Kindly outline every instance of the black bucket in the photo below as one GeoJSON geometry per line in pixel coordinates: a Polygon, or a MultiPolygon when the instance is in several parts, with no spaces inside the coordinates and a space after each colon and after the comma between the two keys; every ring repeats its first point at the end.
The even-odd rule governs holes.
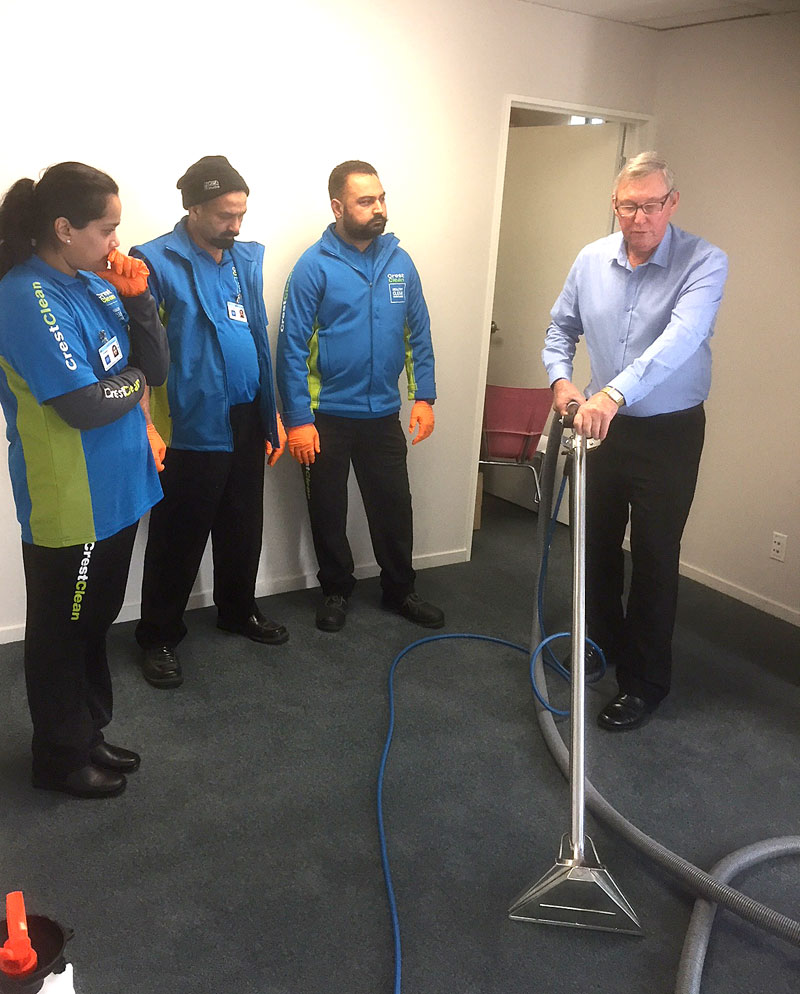
{"type": "MultiPolygon", "coordinates": [[[[73,937],[74,931],[63,927],[58,923],[44,916],[27,915],[28,934],[31,944],[37,955],[37,967],[29,973],[18,976],[9,975],[0,970],[0,994],[38,994],[42,987],[47,976],[54,973],[61,973],[67,965],[63,953],[65,944],[73,937]]],[[[8,938],[7,922],[4,918],[0,924],[0,947],[8,938]]]]}

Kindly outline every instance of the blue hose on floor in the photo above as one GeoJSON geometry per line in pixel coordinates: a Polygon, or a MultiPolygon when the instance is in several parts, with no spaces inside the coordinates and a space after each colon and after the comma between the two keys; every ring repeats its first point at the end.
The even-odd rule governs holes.
{"type": "MultiPolygon", "coordinates": [[[[418,640],[406,646],[393,660],[388,678],[389,725],[379,767],[377,786],[377,817],[382,868],[387,892],[393,935],[395,967],[394,994],[401,994],[402,953],[399,921],[388,855],[383,812],[383,787],[385,771],[394,731],[395,717],[394,692],[394,675],[399,662],[412,650],[427,643],[455,639],[468,639],[490,642],[510,648],[530,656],[529,665],[530,679],[533,692],[542,707],[554,715],[563,717],[569,714],[569,710],[560,710],[550,705],[537,686],[535,678],[535,663],[545,648],[556,639],[570,637],[570,633],[562,632],[544,638],[531,656],[528,648],[498,637],[465,633],[451,633],[429,636],[418,640]]],[[[563,679],[569,682],[570,674],[555,658],[551,660],[542,660],[563,679]]],[[[599,651],[595,643],[587,638],[587,643],[599,651]]]]}

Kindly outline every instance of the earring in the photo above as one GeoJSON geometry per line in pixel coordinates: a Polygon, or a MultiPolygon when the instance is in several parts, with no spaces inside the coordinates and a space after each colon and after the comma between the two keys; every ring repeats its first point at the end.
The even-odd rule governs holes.
{"type": "Polygon", "coordinates": [[[71,239],[66,239],[66,244],[71,244],[71,239]]]}

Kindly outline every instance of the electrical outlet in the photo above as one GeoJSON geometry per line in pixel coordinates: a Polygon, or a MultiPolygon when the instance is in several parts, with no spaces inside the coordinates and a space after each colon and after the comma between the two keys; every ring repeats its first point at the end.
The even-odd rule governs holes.
{"type": "Polygon", "coordinates": [[[770,554],[770,558],[781,562],[785,562],[786,547],[788,536],[778,532],[773,532],[772,537],[772,541],[770,554]]]}

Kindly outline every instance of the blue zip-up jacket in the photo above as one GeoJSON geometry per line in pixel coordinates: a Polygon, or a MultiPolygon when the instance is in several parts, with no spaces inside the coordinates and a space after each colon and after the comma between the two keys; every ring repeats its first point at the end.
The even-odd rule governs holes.
{"type": "MultiPolygon", "coordinates": [[[[168,445],[174,448],[205,451],[232,451],[233,441],[229,417],[230,406],[223,354],[201,277],[193,262],[196,254],[183,218],[172,231],[131,250],[131,254],[144,259],[150,270],[149,285],[158,306],[170,345],[170,365],[166,385],[151,392],[151,411],[156,427],[168,445]]],[[[236,241],[231,252],[241,284],[244,304],[259,363],[259,408],[266,439],[275,447],[279,444],[276,417],[276,405],[263,292],[263,266],[264,246],[259,243],[236,241]]]]}
{"type": "Polygon", "coordinates": [[[393,233],[378,236],[372,268],[359,250],[340,240],[331,224],[317,241],[299,259],[285,286],[276,362],[278,387],[283,403],[283,419],[287,428],[314,422],[314,411],[345,417],[374,418],[396,413],[402,405],[397,381],[404,367],[407,375],[409,399],[435,400],[434,360],[429,316],[417,270],[393,233]]]}

